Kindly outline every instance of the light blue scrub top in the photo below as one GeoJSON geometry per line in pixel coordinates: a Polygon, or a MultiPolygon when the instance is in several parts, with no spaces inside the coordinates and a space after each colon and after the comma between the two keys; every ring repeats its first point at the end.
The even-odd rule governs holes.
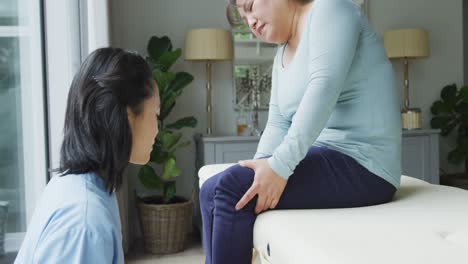
{"type": "Polygon", "coordinates": [[[119,212],[114,193],[110,194],[105,190],[104,181],[94,173],[76,175],[56,176],[50,181],[37,205],[32,219],[28,227],[27,233],[17,257],[15,263],[19,264],[28,263],[59,263],[76,264],[81,263],[85,264],[96,263],[124,263],[124,259],[119,212]]]}

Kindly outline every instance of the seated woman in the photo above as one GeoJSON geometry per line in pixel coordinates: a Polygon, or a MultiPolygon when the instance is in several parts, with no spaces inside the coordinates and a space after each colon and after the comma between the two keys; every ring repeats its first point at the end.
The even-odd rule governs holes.
{"type": "Polygon", "coordinates": [[[115,194],[122,182],[123,172],[128,163],[141,164],[148,162],[155,137],[158,132],[157,116],[160,108],[159,92],[148,65],[144,59],[139,55],[116,48],[102,48],[90,54],[74,78],[69,93],[66,113],[60,166],[57,170],[60,174],[52,178],[45,189],[37,205],[27,233],[15,263],[124,263],[120,220],[115,194]]]}
{"type": "MultiPolygon", "coordinates": [[[[257,150],[254,160],[244,161],[209,179],[203,184],[200,194],[203,228],[203,241],[207,264],[246,264],[251,262],[253,242],[253,229],[257,214],[270,209],[298,209],[343,208],[374,205],[389,202],[400,185],[401,165],[401,123],[393,70],[380,39],[370,26],[367,19],[352,0],[230,0],[230,9],[237,10],[244,22],[257,37],[267,42],[281,44],[273,63],[271,96],[268,121],[257,150]]],[[[271,254],[275,255],[275,245],[270,245],[271,254]]],[[[242,22],[231,19],[232,25],[242,22]]]]}

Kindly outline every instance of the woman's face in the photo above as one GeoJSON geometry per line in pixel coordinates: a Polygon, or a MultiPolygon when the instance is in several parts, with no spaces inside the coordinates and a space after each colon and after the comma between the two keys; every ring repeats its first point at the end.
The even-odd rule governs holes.
{"type": "Polygon", "coordinates": [[[137,116],[128,108],[128,114],[129,122],[132,133],[132,148],[129,162],[135,164],[144,165],[149,161],[154,141],[158,132],[158,123],[157,119],[160,113],[160,104],[159,91],[156,82],[152,79],[152,83],[155,93],[155,95],[147,99],[143,103],[143,111],[137,116]]]}
{"type": "Polygon", "coordinates": [[[259,38],[266,42],[273,43],[278,43],[278,44],[287,42],[290,35],[290,24],[292,17],[292,4],[290,0],[236,0],[236,4],[238,8],[239,13],[254,34],[259,38]]]}

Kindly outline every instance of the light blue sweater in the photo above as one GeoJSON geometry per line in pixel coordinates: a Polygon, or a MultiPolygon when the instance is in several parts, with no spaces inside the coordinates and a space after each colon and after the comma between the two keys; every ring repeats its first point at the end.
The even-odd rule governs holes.
{"type": "Polygon", "coordinates": [[[268,122],[259,144],[255,158],[272,155],[267,161],[277,174],[286,179],[292,174],[294,169],[305,156],[311,146],[324,146],[350,156],[373,173],[381,177],[398,188],[400,183],[401,167],[401,123],[398,98],[392,66],[387,57],[380,38],[371,28],[366,17],[351,0],[315,0],[306,18],[306,23],[293,59],[286,68],[282,65],[283,46],[279,48],[273,65],[271,98],[268,122]]]}

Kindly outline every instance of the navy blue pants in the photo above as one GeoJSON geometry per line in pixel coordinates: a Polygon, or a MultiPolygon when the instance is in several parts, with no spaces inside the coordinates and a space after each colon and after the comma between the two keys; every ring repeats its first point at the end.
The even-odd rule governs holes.
{"type": "MultiPolygon", "coordinates": [[[[396,190],[394,186],[370,172],[350,157],[337,151],[322,147],[313,146],[308,152],[305,158],[299,163],[294,172],[290,177],[275,210],[292,209],[347,208],[381,204],[391,200],[396,190]]],[[[257,197],[253,199],[240,211],[235,211],[235,206],[252,184],[254,180],[254,170],[235,165],[208,179],[203,185],[200,191],[200,198],[203,226],[203,245],[206,257],[206,264],[250,264],[252,257],[254,223],[256,218],[255,209],[257,197]]]]}

